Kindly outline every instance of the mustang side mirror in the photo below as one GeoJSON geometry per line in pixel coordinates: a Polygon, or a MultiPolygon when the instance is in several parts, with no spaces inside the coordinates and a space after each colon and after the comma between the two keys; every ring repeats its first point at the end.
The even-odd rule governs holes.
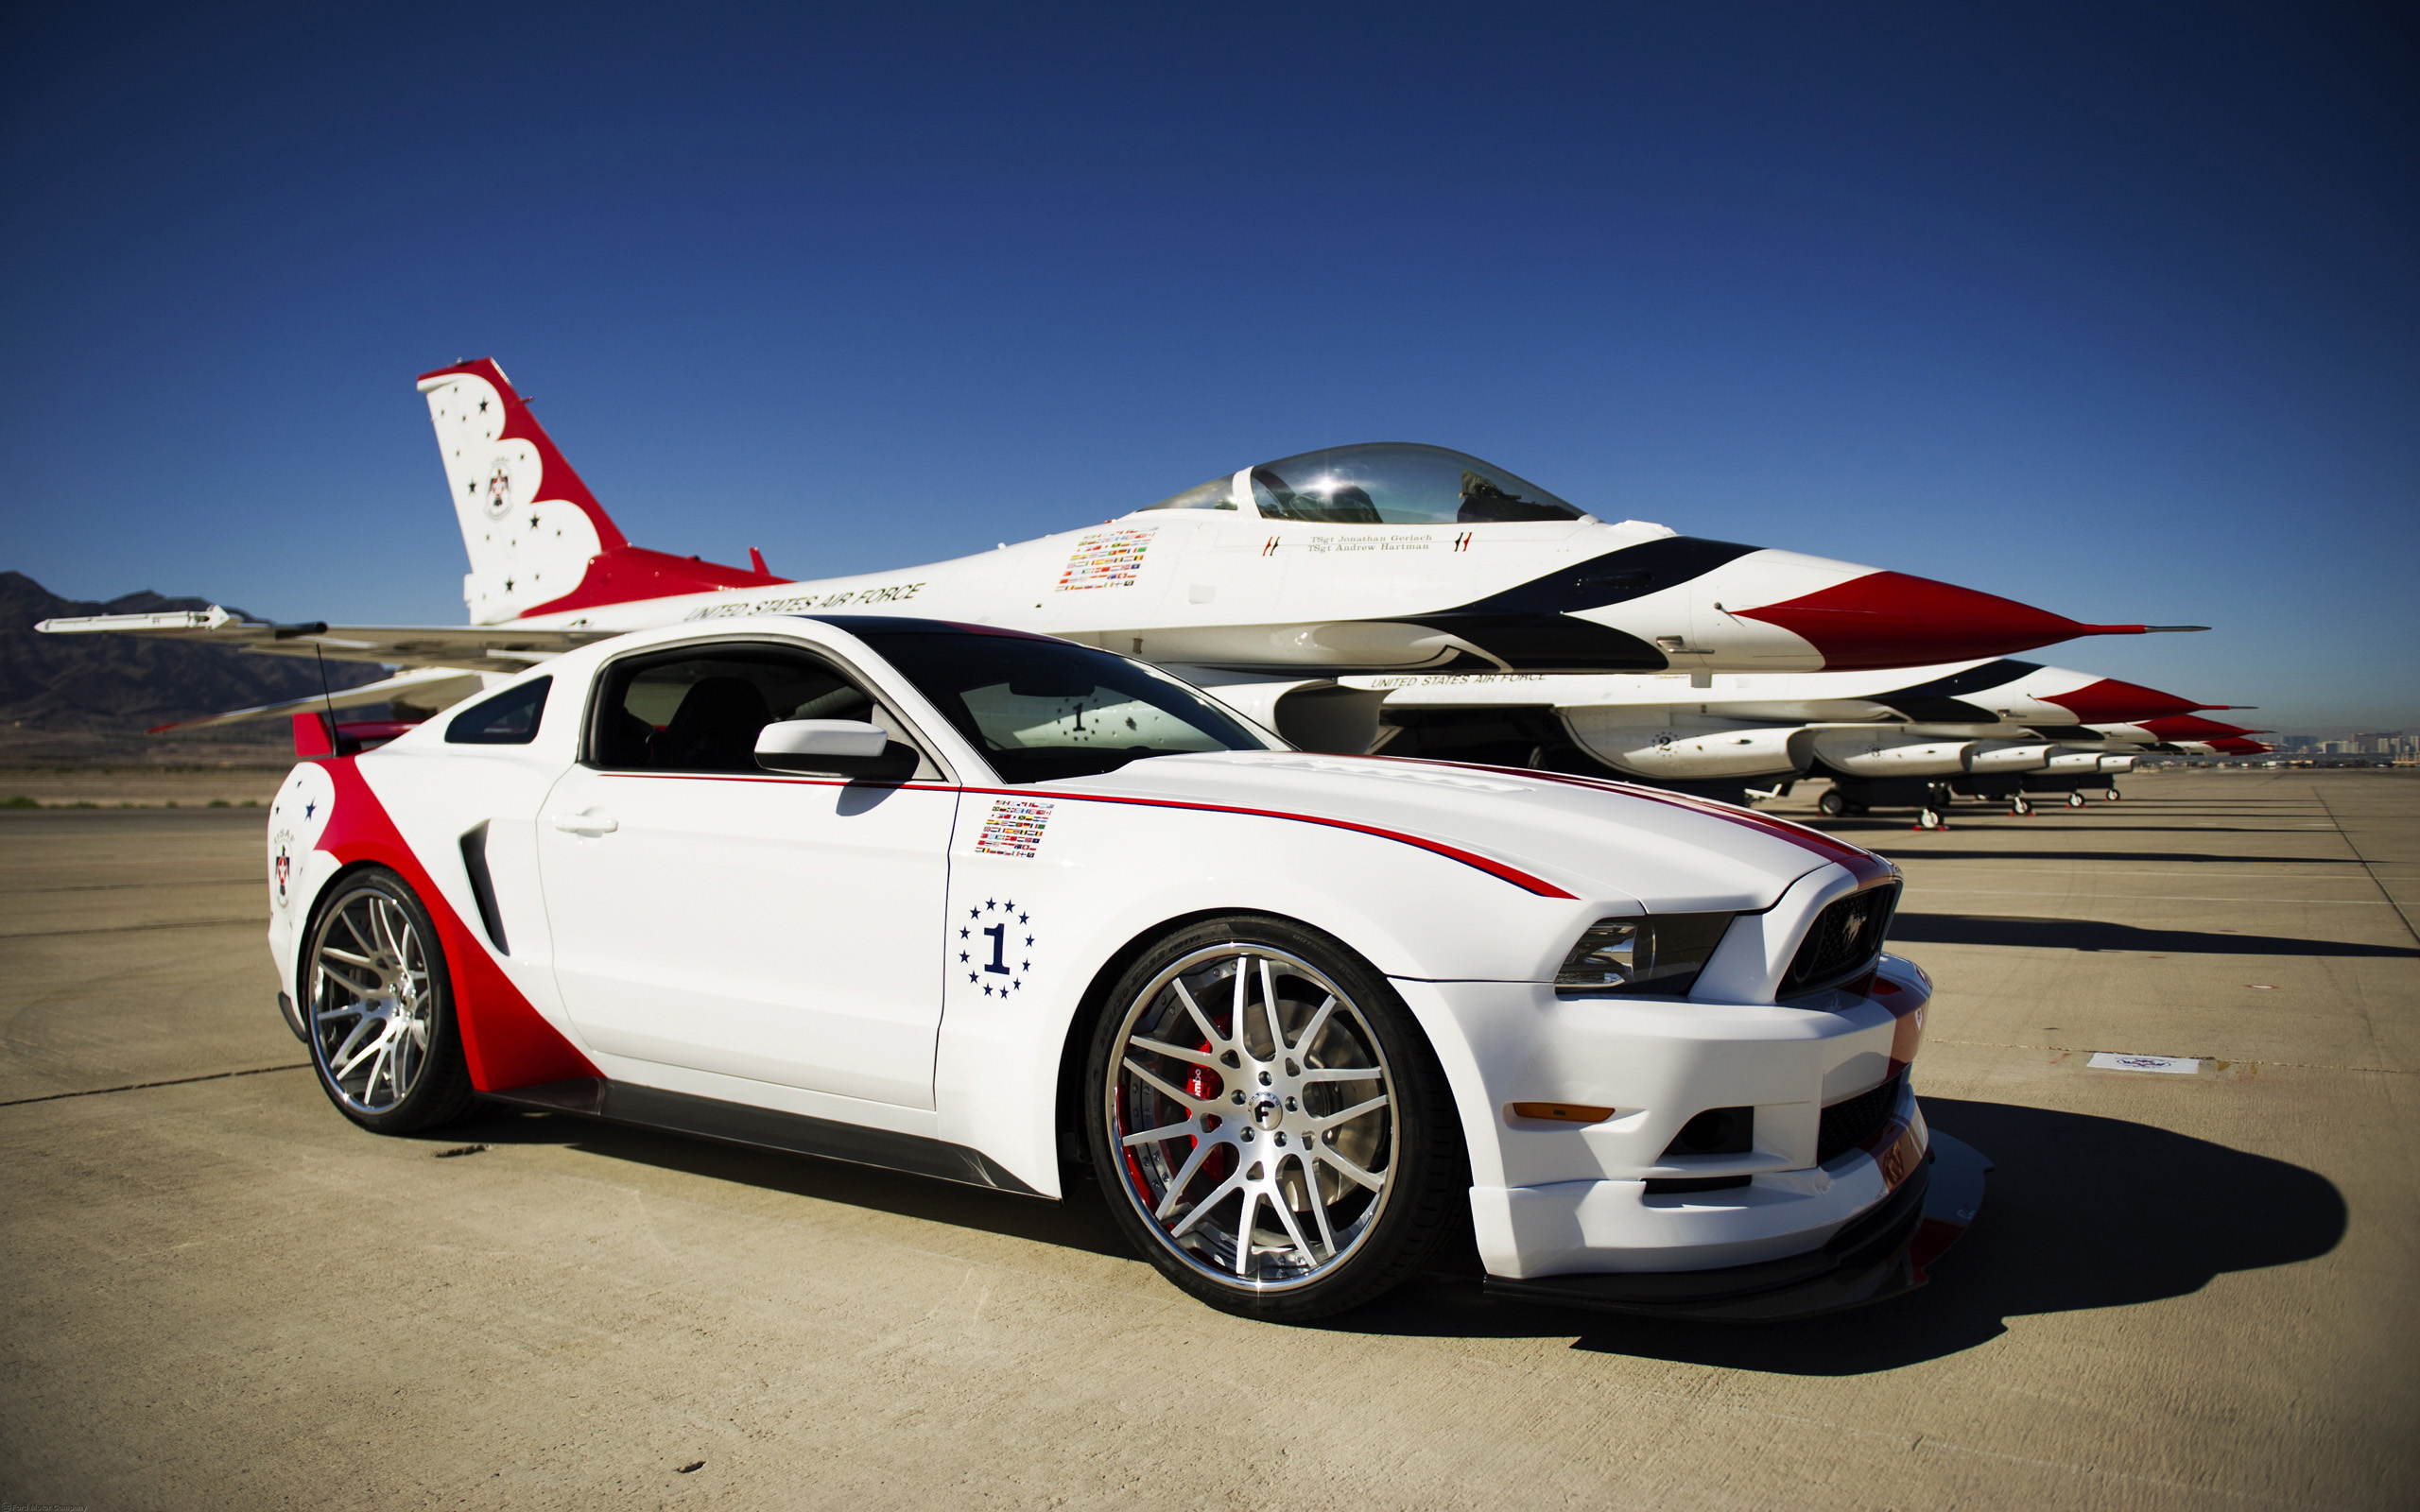
{"type": "Polygon", "coordinates": [[[769,770],[857,778],[905,778],[915,769],[915,755],[910,748],[890,741],[883,730],[869,722],[833,719],[796,719],[769,723],[760,730],[753,748],[758,765],[769,770]]]}

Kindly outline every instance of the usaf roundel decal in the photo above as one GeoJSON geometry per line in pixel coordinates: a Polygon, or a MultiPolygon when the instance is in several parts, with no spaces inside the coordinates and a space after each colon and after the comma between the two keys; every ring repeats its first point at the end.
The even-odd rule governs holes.
{"type": "Polygon", "coordinates": [[[978,904],[968,903],[955,922],[951,946],[954,968],[965,990],[979,990],[983,996],[1005,999],[1020,993],[1031,971],[1036,936],[1029,912],[1012,900],[993,897],[978,904]]]}

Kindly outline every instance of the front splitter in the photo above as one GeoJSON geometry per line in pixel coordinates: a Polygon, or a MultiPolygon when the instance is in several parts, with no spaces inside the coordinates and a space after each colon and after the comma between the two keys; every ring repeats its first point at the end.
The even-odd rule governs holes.
{"type": "Polygon", "coordinates": [[[1925,1163],[1892,1196],[1816,1250],[1771,1262],[1703,1271],[1643,1273],[1578,1273],[1522,1280],[1488,1277],[1485,1289],[1493,1297],[1632,1314],[1717,1322],[1770,1322],[1817,1315],[1879,1301],[1927,1284],[1928,1269],[1961,1238],[1979,1211],[1991,1161],[1968,1144],[1934,1130],[1925,1163]]]}

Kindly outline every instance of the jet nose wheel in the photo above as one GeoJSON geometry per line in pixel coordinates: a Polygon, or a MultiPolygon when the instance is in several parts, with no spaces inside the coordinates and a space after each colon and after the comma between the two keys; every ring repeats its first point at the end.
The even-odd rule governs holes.
{"type": "Polygon", "coordinates": [[[2011,802],[2011,814],[2014,816],[2024,816],[2031,815],[2034,811],[2031,803],[2023,794],[2013,796],[2011,802]]]}
{"type": "Polygon", "coordinates": [[[1945,828],[1945,820],[1937,809],[1928,806],[1920,811],[1917,827],[1922,830],[1938,830],[1945,828]]]}
{"type": "Polygon", "coordinates": [[[2083,808],[2086,804],[2086,800],[2082,793],[2078,791],[2069,794],[2066,802],[2072,808],[2083,808]]]}

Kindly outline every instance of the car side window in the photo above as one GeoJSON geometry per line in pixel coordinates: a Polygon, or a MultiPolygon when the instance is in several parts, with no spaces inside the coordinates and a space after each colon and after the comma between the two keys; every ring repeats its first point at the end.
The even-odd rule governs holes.
{"type": "Polygon", "coordinates": [[[860,720],[878,724],[897,741],[906,738],[895,718],[856,682],[818,656],[779,646],[737,644],[696,647],[621,661],[606,669],[590,740],[590,764],[605,769],[760,773],[753,750],[759,731],[771,721],[812,718],[860,720]]]}
{"type": "Polygon", "coordinates": [[[529,744],[536,736],[551,682],[551,677],[541,677],[472,706],[449,721],[445,739],[449,744],[516,745],[529,744]]]}

